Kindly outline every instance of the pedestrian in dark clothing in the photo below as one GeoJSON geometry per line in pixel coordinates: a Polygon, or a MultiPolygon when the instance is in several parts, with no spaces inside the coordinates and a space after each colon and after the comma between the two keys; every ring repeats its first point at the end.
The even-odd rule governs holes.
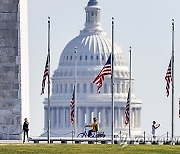
{"type": "Polygon", "coordinates": [[[29,123],[26,117],[25,119],[24,119],[23,128],[23,144],[25,141],[25,135],[27,135],[27,139],[28,139],[28,135],[29,127],[28,129],[29,123]]]}

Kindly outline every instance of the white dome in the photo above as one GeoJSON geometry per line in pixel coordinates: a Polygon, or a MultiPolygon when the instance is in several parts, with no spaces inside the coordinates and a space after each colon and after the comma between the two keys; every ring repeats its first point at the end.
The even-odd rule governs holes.
{"type": "MultiPolygon", "coordinates": [[[[103,30],[100,23],[100,9],[101,9],[96,0],[89,0],[88,4],[85,9],[86,11],[86,18],[85,27],[78,36],[71,40],[65,47],[60,57],[59,64],[52,77],[52,94],[50,99],[51,105],[51,116],[52,126],[51,131],[55,134],[59,133],[62,135],[67,134],[72,131],[70,121],[70,103],[75,85],[76,85],[76,101],[77,125],[78,131],[86,125],[91,122],[93,116],[98,117],[101,129],[103,131],[107,134],[110,134],[111,120],[111,102],[112,98],[111,83],[111,76],[107,75],[104,80],[100,95],[97,91],[97,86],[92,82],[99,73],[107,61],[112,51],[112,40],[103,30]],[[75,70],[75,57],[77,62],[76,73],[75,70]],[[75,73],[76,75],[76,84],[75,83],[75,73]]],[[[115,132],[123,131],[127,133],[128,129],[124,123],[125,104],[127,101],[127,97],[129,86],[129,71],[122,48],[114,41],[114,99],[115,127],[115,132]]],[[[140,133],[141,125],[140,121],[141,105],[141,101],[135,96],[132,88],[131,103],[133,110],[133,114],[132,130],[134,135],[140,133]]],[[[45,115],[45,131],[47,128],[47,99],[44,103],[45,115]]],[[[132,87],[133,87],[134,80],[132,80],[132,87]]]]}
{"type": "MultiPolygon", "coordinates": [[[[60,57],[59,64],[57,69],[54,73],[53,77],[64,76],[68,77],[64,71],[68,72],[69,70],[70,77],[73,73],[74,69],[74,63],[75,55],[74,51],[76,47],[77,49],[77,67],[83,68],[88,66],[89,69],[91,69],[92,74],[91,72],[92,80],[97,75],[105,64],[109,56],[112,51],[112,41],[110,37],[108,37],[104,32],[102,33],[97,34],[87,33],[81,34],[73,39],[67,44],[62,53],[60,57]]],[[[129,77],[129,70],[127,66],[127,63],[122,49],[115,41],[114,46],[114,76],[125,78],[129,77]]],[[[85,69],[83,73],[85,78],[90,74],[90,70],[85,69]]]]}
{"type": "MultiPolygon", "coordinates": [[[[59,65],[59,66],[68,65],[74,65],[74,52],[75,46],[77,49],[77,57],[78,65],[104,65],[106,62],[109,56],[112,51],[111,38],[106,35],[102,34],[93,34],[89,35],[80,35],[76,37],[67,44],[62,53],[60,58],[59,65]]],[[[116,43],[114,43],[114,55],[115,59],[114,60],[115,66],[127,66],[126,60],[121,47],[116,43]]]]}
{"type": "MultiPolygon", "coordinates": [[[[77,65],[79,73],[76,75],[80,74],[84,74],[84,78],[87,78],[87,76],[92,77],[92,81],[100,71],[105,64],[109,56],[112,52],[112,40],[106,33],[101,26],[100,19],[100,12],[101,8],[96,0],[90,0],[88,4],[89,5],[85,7],[86,15],[85,29],[81,30],[79,36],[76,37],[69,42],[65,47],[60,57],[59,64],[57,69],[54,73],[53,77],[55,78],[62,77],[68,77],[72,78],[72,74],[74,74],[74,67],[75,61],[74,63],[75,55],[74,51],[76,47],[77,49],[77,65]],[[85,68],[84,70],[82,69],[85,68]]],[[[129,76],[129,71],[122,48],[115,42],[114,43],[114,77],[128,78],[129,76]]]]}

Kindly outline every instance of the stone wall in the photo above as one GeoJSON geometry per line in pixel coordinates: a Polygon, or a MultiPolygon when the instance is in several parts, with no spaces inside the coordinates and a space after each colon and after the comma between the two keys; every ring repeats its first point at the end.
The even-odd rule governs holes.
{"type": "Polygon", "coordinates": [[[0,139],[20,139],[21,137],[21,119],[20,121],[21,113],[20,107],[21,102],[20,93],[21,95],[20,72],[20,54],[19,39],[20,41],[19,34],[19,28],[20,30],[19,23],[19,14],[18,10],[19,4],[19,0],[0,0],[0,139]]]}

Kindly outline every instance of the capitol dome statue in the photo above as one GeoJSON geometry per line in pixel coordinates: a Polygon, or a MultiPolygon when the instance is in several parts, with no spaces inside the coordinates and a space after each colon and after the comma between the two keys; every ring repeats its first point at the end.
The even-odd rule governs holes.
{"type": "MultiPolygon", "coordinates": [[[[76,74],[77,95],[76,99],[77,111],[76,113],[77,121],[76,125],[77,129],[77,134],[81,132],[83,127],[93,121],[93,117],[97,117],[100,125],[100,131],[104,131],[106,135],[110,137],[111,133],[111,76],[106,76],[101,89],[101,93],[97,93],[97,86],[92,82],[99,73],[105,64],[112,51],[112,40],[106,33],[101,26],[100,19],[100,14],[101,8],[96,0],[90,0],[85,8],[86,14],[85,28],[81,30],[79,35],[70,41],[65,47],[60,57],[59,64],[52,77],[52,94],[50,99],[51,105],[50,109],[51,111],[51,127],[50,131],[52,136],[70,137],[73,127],[70,118],[70,104],[73,92],[75,75],[76,74]],[[75,73],[75,56],[77,63],[75,73]],[[75,49],[78,52],[75,54],[75,49]]],[[[129,71],[126,59],[122,48],[114,41],[114,130],[115,134],[119,134],[120,130],[123,134],[128,134],[128,126],[125,125],[125,108],[127,100],[129,85],[129,71]]],[[[136,97],[133,89],[134,79],[132,79],[131,110],[131,129],[132,135],[137,135],[141,134],[141,107],[142,105],[141,100],[136,97]]],[[[47,132],[48,126],[48,102],[45,98],[44,105],[44,133],[47,132]]]]}

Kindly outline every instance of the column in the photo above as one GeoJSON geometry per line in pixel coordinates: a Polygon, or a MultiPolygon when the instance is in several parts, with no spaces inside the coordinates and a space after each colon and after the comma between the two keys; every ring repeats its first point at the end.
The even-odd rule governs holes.
{"type": "Polygon", "coordinates": [[[136,127],[140,128],[141,126],[141,108],[138,108],[138,126],[136,127]]]}
{"type": "Polygon", "coordinates": [[[96,116],[99,122],[100,125],[101,123],[101,119],[100,112],[100,108],[99,107],[95,110],[97,110],[97,116],[96,116]]]}
{"type": "Polygon", "coordinates": [[[90,123],[94,122],[93,121],[93,117],[95,117],[95,113],[94,108],[91,108],[91,114],[90,123]]]}
{"type": "Polygon", "coordinates": [[[108,107],[106,107],[105,110],[105,127],[108,127],[109,125],[109,116],[110,116],[108,112],[108,107]]]}
{"type": "Polygon", "coordinates": [[[92,121],[92,107],[89,108],[90,116],[89,121],[90,119],[89,123],[93,122],[92,121]]]}
{"type": "Polygon", "coordinates": [[[66,128],[69,127],[69,122],[70,118],[68,109],[69,108],[65,107],[65,115],[66,115],[65,119],[66,123],[65,121],[65,126],[66,128]]]}
{"type": "Polygon", "coordinates": [[[66,119],[65,112],[65,107],[63,107],[62,112],[62,118],[63,116],[62,120],[63,118],[62,123],[62,127],[65,128],[65,117],[66,119]]]}
{"type": "Polygon", "coordinates": [[[59,124],[60,122],[60,128],[64,127],[63,126],[63,108],[61,106],[60,111],[59,117],[60,115],[59,119],[60,118],[59,124]]]}
{"type": "Polygon", "coordinates": [[[120,109],[120,128],[122,128],[122,121],[123,123],[122,116],[122,106],[120,109]]]}
{"type": "Polygon", "coordinates": [[[119,108],[117,106],[117,112],[116,110],[117,114],[117,128],[119,128],[119,108]]]}
{"type": "Polygon", "coordinates": [[[108,107],[108,127],[111,128],[112,121],[111,123],[112,119],[111,121],[111,116],[112,112],[111,114],[111,109],[112,108],[108,107]]]}
{"type": "Polygon", "coordinates": [[[94,117],[98,117],[97,112],[97,107],[95,107],[94,110],[94,117]]]}
{"type": "Polygon", "coordinates": [[[44,128],[47,129],[48,127],[48,111],[46,107],[44,109],[44,128]]]}
{"type": "Polygon", "coordinates": [[[82,125],[80,126],[84,127],[85,125],[85,107],[82,107],[82,115],[81,113],[82,117],[82,125]]]}
{"type": "Polygon", "coordinates": [[[85,109],[84,116],[84,122],[86,126],[88,124],[87,119],[88,119],[87,116],[87,107],[85,107],[84,111],[85,109]]]}
{"type": "Polygon", "coordinates": [[[135,108],[135,128],[138,128],[138,108],[135,108]]]}
{"type": "Polygon", "coordinates": [[[103,112],[102,107],[99,107],[98,110],[98,116],[100,124],[101,128],[103,124],[103,112]]]}
{"type": "Polygon", "coordinates": [[[118,111],[118,124],[119,126],[117,127],[121,128],[121,111],[119,106],[118,111]]]}
{"type": "Polygon", "coordinates": [[[68,123],[67,124],[69,128],[71,126],[70,122],[71,124],[70,117],[70,109],[71,108],[67,107],[67,113],[68,119],[67,117],[68,121],[67,120],[68,123]]]}
{"type": "Polygon", "coordinates": [[[105,119],[106,121],[105,112],[105,106],[102,111],[102,127],[105,127],[105,119]]]}
{"type": "Polygon", "coordinates": [[[55,107],[53,107],[52,110],[52,128],[55,128],[55,107]]]}
{"type": "Polygon", "coordinates": [[[81,117],[81,107],[78,107],[77,111],[78,109],[78,126],[80,129],[82,120],[81,117]]]}
{"type": "Polygon", "coordinates": [[[88,125],[90,122],[90,111],[89,107],[86,108],[87,120],[88,125]]]}
{"type": "Polygon", "coordinates": [[[59,120],[60,116],[59,118],[59,113],[60,111],[58,106],[56,112],[56,117],[57,123],[56,124],[56,128],[59,128],[59,120]]]}
{"type": "Polygon", "coordinates": [[[117,107],[115,107],[114,110],[114,125],[116,129],[117,127],[117,107]]]}
{"type": "Polygon", "coordinates": [[[135,128],[135,122],[136,124],[135,117],[135,110],[136,109],[132,108],[131,113],[131,117],[130,121],[131,119],[131,124],[132,128],[135,128]]]}
{"type": "Polygon", "coordinates": [[[50,123],[50,127],[53,128],[53,108],[51,106],[50,111],[50,117],[51,115],[50,120],[51,118],[50,123]]]}
{"type": "Polygon", "coordinates": [[[61,126],[61,108],[59,106],[58,111],[58,128],[62,127],[61,126]]]}
{"type": "Polygon", "coordinates": [[[121,128],[124,128],[125,118],[124,120],[125,111],[124,113],[124,108],[121,108],[121,128]]]}
{"type": "Polygon", "coordinates": [[[53,113],[54,123],[53,121],[54,125],[53,127],[55,128],[57,124],[57,109],[58,108],[54,107],[54,115],[53,113]]]}

